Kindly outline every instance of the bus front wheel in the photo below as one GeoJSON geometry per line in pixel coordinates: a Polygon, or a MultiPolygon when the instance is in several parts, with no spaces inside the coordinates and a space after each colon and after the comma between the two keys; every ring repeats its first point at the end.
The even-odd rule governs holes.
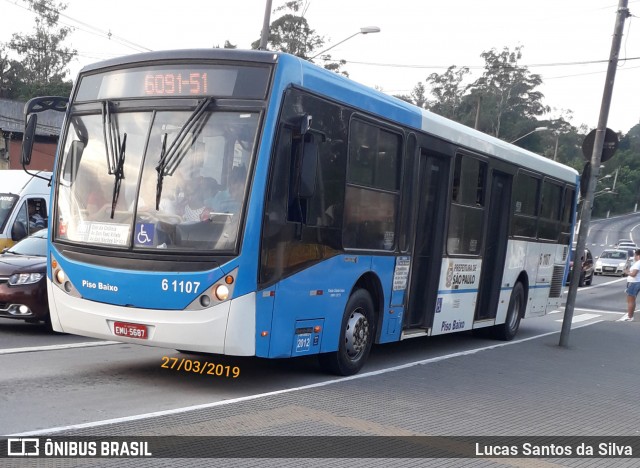
{"type": "Polygon", "coordinates": [[[338,375],[346,376],[358,373],[364,365],[367,359],[374,339],[375,323],[373,302],[369,293],[363,289],[358,289],[349,297],[341,323],[338,351],[334,352],[319,354],[320,364],[325,370],[338,375]]]}
{"type": "Polygon", "coordinates": [[[522,283],[517,282],[512,292],[505,321],[505,323],[494,327],[493,331],[494,338],[505,341],[510,341],[515,337],[518,331],[521,318],[524,312],[525,302],[525,292],[522,283]]]}

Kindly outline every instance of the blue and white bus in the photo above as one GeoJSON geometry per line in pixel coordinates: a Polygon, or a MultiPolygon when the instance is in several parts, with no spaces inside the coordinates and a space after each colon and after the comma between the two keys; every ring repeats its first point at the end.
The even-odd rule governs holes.
{"type": "MultiPolygon", "coordinates": [[[[80,72],[68,103],[54,172],[51,207],[48,288],[52,326],[56,331],[186,351],[269,358],[282,358],[318,354],[323,367],[342,376],[359,372],[374,344],[483,328],[502,340],[515,337],[521,318],[541,315],[561,305],[563,280],[575,214],[578,177],[577,171],[371,89],[284,53],[212,49],[157,52],[123,57],[88,66],[80,72]]],[[[40,108],[64,108],[57,98],[35,98],[24,111],[32,118],[40,108]]],[[[28,165],[29,150],[26,144],[23,162],[28,165]]]]}

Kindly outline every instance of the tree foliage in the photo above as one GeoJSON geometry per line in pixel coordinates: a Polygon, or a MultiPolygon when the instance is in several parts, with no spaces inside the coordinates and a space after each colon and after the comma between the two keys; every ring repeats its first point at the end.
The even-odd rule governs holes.
{"type": "MultiPolygon", "coordinates": [[[[304,15],[304,11],[306,11],[306,2],[303,0],[291,0],[274,10],[274,13],[281,12],[285,12],[271,23],[269,28],[268,43],[270,50],[275,50],[288,53],[306,59],[313,55],[314,50],[324,45],[325,41],[324,37],[317,34],[315,30],[311,29],[304,15]]],[[[252,48],[256,49],[259,47],[260,39],[252,43],[252,48]]]]}
{"type": "Polygon", "coordinates": [[[638,208],[640,203],[640,124],[636,124],[620,140],[618,150],[611,159],[604,163],[604,167],[601,172],[593,207],[593,216],[600,217],[631,212],[638,208]],[[612,190],[604,192],[605,187],[612,190]],[[606,174],[612,176],[605,179],[606,174]]]}
{"type": "Polygon", "coordinates": [[[428,109],[430,107],[430,103],[427,97],[427,93],[426,88],[423,83],[419,82],[416,85],[409,95],[396,95],[396,97],[410,103],[422,108],[428,109]]]}
{"type": "Polygon", "coordinates": [[[11,51],[18,58],[11,60],[0,72],[0,79],[4,80],[2,86],[7,97],[17,99],[26,100],[37,95],[52,95],[57,94],[68,95],[71,89],[71,82],[64,79],[68,74],[68,64],[77,55],[77,51],[65,46],[64,43],[73,28],[58,25],[60,13],[68,7],[63,3],[57,3],[53,0],[26,0],[30,9],[36,13],[34,29],[30,34],[14,33],[6,47],[5,52],[11,51]]]}
{"type": "Polygon", "coordinates": [[[456,120],[461,118],[461,108],[464,96],[467,90],[467,86],[463,85],[464,77],[469,74],[469,67],[464,67],[458,68],[454,65],[449,67],[444,74],[431,73],[426,80],[431,86],[431,94],[436,98],[431,106],[431,110],[436,113],[445,117],[456,120]]]}
{"type": "MultiPolygon", "coordinates": [[[[274,14],[279,12],[283,14],[270,23],[269,32],[267,43],[270,50],[275,50],[291,54],[309,61],[318,49],[322,48],[326,42],[325,37],[318,34],[310,26],[304,15],[308,5],[308,0],[291,0],[274,10],[274,14]]],[[[335,60],[329,55],[324,55],[320,58],[324,63],[324,68],[348,76],[347,72],[341,69],[347,63],[343,60],[335,60]]],[[[252,49],[258,49],[261,40],[256,40],[251,45],[252,49]]]]}
{"type": "MultiPolygon", "coordinates": [[[[551,109],[543,103],[544,96],[538,89],[543,84],[541,76],[530,72],[526,66],[519,65],[523,55],[522,46],[511,49],[505,47],[501,50],[492,49],[481,54],[485,63],[482,75],[472,82],[468,82],[470,73],[467,67],[450,66],[443,74],[432,73],[422,82],[418,83],[409,95],[396,96],[403,100],[507,141],[517,140],[516,144],[551,159],[570,166],[582,173],[585,163],[581,147],[589,128],[582,126],[578,128],[571,124],[572,113],[568,110],[553,110],[554,118],[541,118],[551,113],[551,109]],[[537,127],[546,127],[545,130],[534,132],[537,127]]],[[[611,160],[606,162],[601,174],[601,180],[597,186],[598,194],[595,199],[593,217],[632,212],[640,202],[640,123],[621,136],[618,152],[611,160]],[[617,174],[616,185],[612,187],[616,170],[617,174]],[[611,193],[603,190],[607,187],[612,188],[611,193]],[[602,180],[607,173],[613,176],[602,180]]]]}
{"type": "Polygon", "coordinates": [[[482,53],[481,57],[485,60],[485,70],[482,76],[470,86],[474,93],[482,95],[485,108],[484,115],[489,118],[485,120],[487,126],[483,130],[497,137],[505,136],[509,139],[516,139],[521,129],[514,125],[518,120],[532,120],[550,110],[542,104],[543,94],[535,89],[542,84],[541,76],[530,72],[527,67],[517,64],[522,56],[522,47],[518,46],[512,51],[505,47],[500,53],[494,49],[482,53]]]}

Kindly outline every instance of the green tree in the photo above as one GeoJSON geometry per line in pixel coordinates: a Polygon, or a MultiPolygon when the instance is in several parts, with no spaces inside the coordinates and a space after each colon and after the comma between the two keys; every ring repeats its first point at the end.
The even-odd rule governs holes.
{"type": "MultiPolygon", "coordinates": [[[[228,40],[225,40],[224,46],[221,48],[230,49],[237,49],[237,45],[233,44],[228,40]]],[[[220,48],[220,46],[219,45],[215,45],[214,48],[220,48]]]]}
{"type": "Polygon", "coordinates": [[[469,74],[469,67],[464,67],[458,68],[453,64],[442,74],[433,73],[428,76],[426,81],[431,87],[431,93],[436,99],[429,108],[434,112],[445,117],[458,121],[462,120],[463,115],[461,107],[464,95],[467,91],[467,86],[463,85],[464,77],[469,74]]]}
{"type": "MultiPolygon", "coordinates": [[[[324,37],[318,34],[309,25],[304,15],[308,6],[308,0],[291,0],[274,10],[274,13],[283,12],[278,18],[271,22],[267,42],[269,50],[275,50],[291,54],[307,60],[314,56],[314,52],[323,47],[326,41],[324,37]]],[[[324,62],[324,68],[348,76],[347,72],[341,69],[347,62],[343,60],[335,60],[329,55],[324,55],[318,59],[324,62]]],[[[251,45],[252,49],[258,49],[261,40],[256,40],[251,45]]]]}
{"type": "Polygon", "coordinates": [[[431,106],[427,97],[427,93],[425,85],[419,81],[409,95],[396,95],[396,97],[410,103],[422,108],[427,109],[431,106]]]}
{"type": "MultiPolygon", "coordinates": [[[[526,66],[522,66],[517,63],[522,57],[522,46],[518,46],[512,51],[505,47],[499,52],[494,49],[482,53],[481,57],[485,60],[485,70],[482,76],[470,86],[476,95],[482,96],[482,113],[484,117],[482,130],[495,136],[508,140],[517,138],[521,133],[523,127],[521,123],[535,121],[537,117],[549,111],[548,107],[542,104],[543,94],[535,89],[543,83],[540,75],[531,73],[526,66]]],[[[476,96],[472,101],[478,101],[476,96]]]]}
{"type": "MultiPolygon", "coordinates": [[[[288,53],[306,59],[313,55],[313,51],[325,45],[325,38],[317,34],[315,30],[311,29],[304,15],[306,8],[306,1],[302,0],[291,0],[274,10],[274,13],[279,12],[285,12],[281,16],[271,22],[269,30],[268,41],[268,45],[271,50],[276,50],[288,53]]],[[[259,39],[251,44],[253,49],[258,49],[260,42],[259,39]]]]}
{"type": "Polygon", "coordinates": [[[15,71],[11,63],[8,52],[5,45],[0,44],[0,97],[4,97],[6,98],[10,97],[10,93],[15,80],[14,75],[15,71]]]}
{"type": "Polygon", "coordinates": [[[64,45],[64,41],[72,30],[70,27],[60,26],[58,22],[60,13],[66,9],[67,5],[63,3],[57,3],[53,0],[26,0],[30,9],[36,13],[34,31],[30,34],[24,34],[14,33],[7,47],[18,56],[18,60],[12,60],[11,65],[15,73],[15,77],[11,97],[26,100],[36,95],[55,94],[68,95],[71,89],[71,82],[65,81],[68,71],[67,67],[70,61],[77,55],[77,51],[64,45]]]}
{"type": "Polygon", "coordinates": [[[593,207],[593,216],[604,217],[607,213],[614,214],[620,214],[632,212],[640,205],[640,124],[633,127],[624,135],[620,139],[618,150],[612,158],[604,163],[604,167],[600,174],[601,182],[597,185],[597,190],[602,190],[606,187],[612,188],[611,193],[601,192],[600,196],[596,197],[593,207]],[[602,178],[608,174],[612,176],[606,179],[602,178]]]}

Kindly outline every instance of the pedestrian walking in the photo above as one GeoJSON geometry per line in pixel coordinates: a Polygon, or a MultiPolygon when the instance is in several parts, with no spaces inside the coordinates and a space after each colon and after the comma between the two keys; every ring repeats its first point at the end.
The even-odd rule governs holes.
{"type": "Polygon", "coordinates": [[[634,314],[636,306],[636,300],[637,296],[640,291],[640,249],[635,249],[634,254],[634,260],[627,273],[627,284],[626,288],[627,302],[627,314],[617,321],[634,321],[634,314]]]}

